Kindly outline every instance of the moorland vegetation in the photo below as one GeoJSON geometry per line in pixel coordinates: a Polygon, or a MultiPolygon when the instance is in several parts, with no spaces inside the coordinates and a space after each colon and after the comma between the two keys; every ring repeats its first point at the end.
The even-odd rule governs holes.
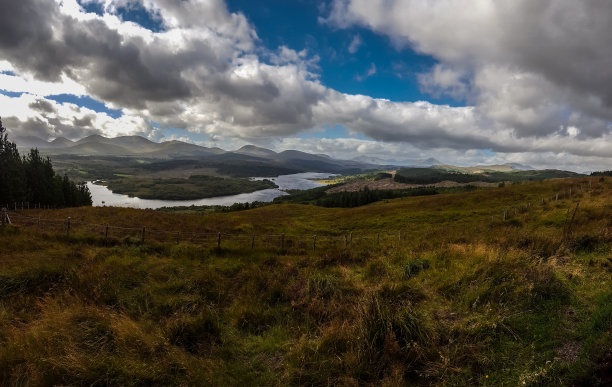
{"type": "Polygon", "coordinates": [[[92,208],[23,211],[13,217],[56,219],[129,228],[146,226],[183,235],[179,241],[150,238],[143,245],[139,237],[115,228],[107,240],[99,228],[74,228],[68,237],[61,225],[57,230],[26,222],[0,228],[0,385],[534,385],[594,385],[610,383],[612,352],[612,220],[612,179],[601,176],[508,185],[502,188],[386,200],[354,208],[326,208],[309,205],[281,204],[230,213],[196,214],[170,214],[156,211],[113,208],[92,208]],[[225,236],[220,249],[215,240],[190,241],[187,234],[220,232],[225,236]],[[314,234],[319,237],[315,250],[312,244],[314,234]],[[249,235],[258,236],[253,246],[249,235]],[[285,235],[281,249],[278,236],[285,235]]]}

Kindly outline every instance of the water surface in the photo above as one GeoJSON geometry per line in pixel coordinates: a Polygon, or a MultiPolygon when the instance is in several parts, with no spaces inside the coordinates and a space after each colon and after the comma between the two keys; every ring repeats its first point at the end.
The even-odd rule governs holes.
{"type": "Polygon", "coordinates": [[[217,205],[228,206],[237,203],[242,203],[258,201],[265,202],[270,202],[275,198],[286,194],[285,190],[297,189],[304,190],[318,187],[324,185],[308,179],[323,179],[334,175],[326,173],[315,173],[309,172],[289,175],[283,175],[271,178],[258,177],[252,178],[258,180],[269,179],[280,187],[276,189],[268,189],[242,194],[216,197],[192,200],[167,200],[143,199],[122,194],[114,193],[106,187],[88,182],[87,185],[91,192],[94,206],[108,206],[157,209],[163,207],[217,205]]]}

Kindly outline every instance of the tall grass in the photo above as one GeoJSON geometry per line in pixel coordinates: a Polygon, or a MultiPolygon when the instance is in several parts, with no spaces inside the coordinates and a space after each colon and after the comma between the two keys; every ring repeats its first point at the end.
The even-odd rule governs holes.
{"type": "Polygon", "coordinates": [[[309,206],[277,205],[236,213],[198,216],[109,208],[29,212],[34,216],[80,219],[125,226],[148,225],[186,232],[201,230],[228,232],[243,229],[274,233],[297,234],[354,233],[353,244],[331,243],[314,250],[293,245],[285,249],[226,245],[220,249],[187,241],[144,244],[120,238],[111,243],[76,233],[69,237],[10,227],[0,228],[0,385],[524,385],[597,384],[607,374],[606,357],[612,345],[610,234],[610,181],[593,180],[592,190],[575,197],[541,203],[541,199],[582,183],[583,179],[512,185],[505,188],[425,198],[405,198],[354,209],[328,209],[309,206]],[[569,238],[563,238],[564,218],[577,199],[581,202],[569,238]],[[394,232],[380,240],[359,239],[359,235],[404,229],[401,241],[394,232]],[[503,211],[531,201],[531,206],[502,220],[503,211]]]}

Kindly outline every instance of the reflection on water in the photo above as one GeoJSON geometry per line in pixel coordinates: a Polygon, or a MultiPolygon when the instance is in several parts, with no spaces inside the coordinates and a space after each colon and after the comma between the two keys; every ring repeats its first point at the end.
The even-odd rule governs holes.
{"type": "MultiPolygon", "coordinates": [[[[309,179],[322,179],[334,175],[325,173],[298,173],[300,174],[284,175],[273,178],[267,178],[280,187],[277,189],[266,189],[250,193],[227,196],[209,198],[193,200],[165,200],[143,199],[126,195],[114,193],[104,186],[98,185],[88,182],[87,185],[91,192],[94,206],[109,206],[157,209],[163,207],[183,206],[222,205],[227,206],[237,203],[253,202],[254,201],[269,202],[279,196],[286,195],[285,190],[297,189],[304,190],[321,186],[321,184],[309,179]]],[[[261,180],[265,178],[253,178],[259,180],[261,180]]]]}

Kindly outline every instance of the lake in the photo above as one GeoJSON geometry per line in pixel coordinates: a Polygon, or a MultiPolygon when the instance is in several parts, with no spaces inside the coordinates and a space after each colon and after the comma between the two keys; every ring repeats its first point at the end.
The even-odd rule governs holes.
{"type": "Polygon", "coordinates": [[[94,206],[107,206],[157,209],[161,207],[219,205],[227,206],[237,203],[242,203],[258,201],[265,202],[270,202],[275,198],[286,194],[285,190],[289,190],[293,189],[304,190],[318,187],[324,185],[309,179],[322,179],[335,175],[327,173],[315,173],[309,172],[305,173],[278,176],[271,178],[255,177],[251,179],[260,180],[267,179],[272,181],[280,188],[274,189],[266,189],[249,193],[192,200],[165,200],[143,199],[122,194],[114,193],[106,187],[89,182],[87,184],[92,196],[94,206]]]}

